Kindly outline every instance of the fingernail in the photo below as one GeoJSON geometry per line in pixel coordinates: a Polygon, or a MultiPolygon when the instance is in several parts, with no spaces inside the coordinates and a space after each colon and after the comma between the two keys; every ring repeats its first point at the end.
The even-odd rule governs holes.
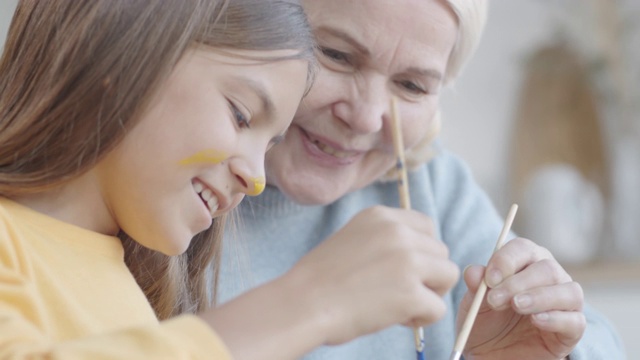
{"type": "Polygon", "coordinates": [[[498,290],[492,290],[489,294],[488,298],[487,299],[489,303],[492,307],[497,308],[501,307],[504,303],[506,297],[506,293],[504,291],[498,290]]]}
{"type": "Polygon", "coordinates": [[[487,285],[490,287],[494,287],[498,285],[502,282],[502,275],[499,269],[493,269],[491,270],[490,270],[487,276],[487,285]]]}
{"type": "Polygon", "coordinates": [[[464,275],[468,269],[473,265],[470,264],[466,266],[465,266],[463,270],[462,269],[462,274],[464,275]]]}
{"type": "Polygon", "coordinates": [[[537,321],[544,322],[548,321],[549,319],[549,314],[545,312],[541,313],[540,313],[533,315],[537,321]]]}
{"type": "Polygon", "coordinates": [[[517,308],[524,310],[528,308],[532,305],[532,298],[530,295],[524,294],[520,294],[522,295],[518,295],[514,298],[514,302],[517,308]]]}

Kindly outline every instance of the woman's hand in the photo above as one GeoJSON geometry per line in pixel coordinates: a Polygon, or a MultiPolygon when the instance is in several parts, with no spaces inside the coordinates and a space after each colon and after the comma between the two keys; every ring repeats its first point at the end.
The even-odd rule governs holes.
{"type": "Polygon", "coordinates": [[[526,239],[518,238],[509,242],[493,255],[486,268],[479,266],[472,266],[465,271],[464,278],[469,290],[462,300],[457,320],[458,328],[460,328],[483,276],[489,288],[485,300],[480,309],[464,351],[465,359],[519,359],[523,360],[564,359],[576,345],[584,333],[586,326],[586,319],[582,312],[583,304],[583,293],[579,284],[574,282],[548,250],[526,239]]]}

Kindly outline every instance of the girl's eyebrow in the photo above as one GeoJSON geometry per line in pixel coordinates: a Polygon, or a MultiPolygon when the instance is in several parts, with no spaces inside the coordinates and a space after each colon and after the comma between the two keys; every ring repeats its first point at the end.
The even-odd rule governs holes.
{"type": "Polygon", "coordinates": [[[260,82],[248,77],[242,76],[233,76],[231,79],[245,85],[260,99],[261,105],[261,111],[265,114],[267,118],[271,118],[273,115],[275,107],[273,101],[270,96],[263,83],[260,82]]]}

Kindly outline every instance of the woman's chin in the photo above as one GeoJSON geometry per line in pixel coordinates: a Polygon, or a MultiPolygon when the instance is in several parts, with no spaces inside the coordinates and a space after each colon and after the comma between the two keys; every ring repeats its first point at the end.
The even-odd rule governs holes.
{"type": "Polygon", "coordinates": [[[298,204],[307,205],[327,205],[335,201],[346,193],[338,190],[334,184],[326,184],[324,185],[320,184],[312,185],[295,183],[297,184],[282,184],[282,186],[278,186],[281,191],[290,199],[298,204]],[[318,191],[318,189],[323,189],[324,187],[325,191],[318,191]]]}

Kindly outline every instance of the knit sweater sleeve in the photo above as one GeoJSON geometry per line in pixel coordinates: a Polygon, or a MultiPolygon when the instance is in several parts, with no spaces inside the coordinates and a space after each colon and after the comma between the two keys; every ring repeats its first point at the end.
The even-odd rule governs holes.
{"type": "Polygon", "coordinates": [[[577,347],[572,352],[570,356],[570,360],[596,360],[602,359],[623,360],[627,358],[623,344],[620,337],[607,319],[603,315],[587,304],[584,309],[584,311],[587,321],[587,328],[577,347]]]}
{"type": "MultiPolygon", "coordinates": [[[[469,168],[460,158],[445,150],[441,150],[438,156],[428,165],[428,169],[437,210],[439,229],[442,239],[450,249],[452,259],[462,268],[472,264],[486,264],[491,255],[497,239],[503,225],[503,219],[486,194],[475,181],[469,168]]],[[[588,324],[584,335],[570,356],[570,360],[625,359],[624,348],[618,335],[615,330],[603,315],[587,304],[584,311],[588,324]]],[[[455,309],[458,309],[462,296],[468,291],[462,279],[452,292],[455,309]]],[[[516,234],[511,234],[511,238],[516,234]]]]}

